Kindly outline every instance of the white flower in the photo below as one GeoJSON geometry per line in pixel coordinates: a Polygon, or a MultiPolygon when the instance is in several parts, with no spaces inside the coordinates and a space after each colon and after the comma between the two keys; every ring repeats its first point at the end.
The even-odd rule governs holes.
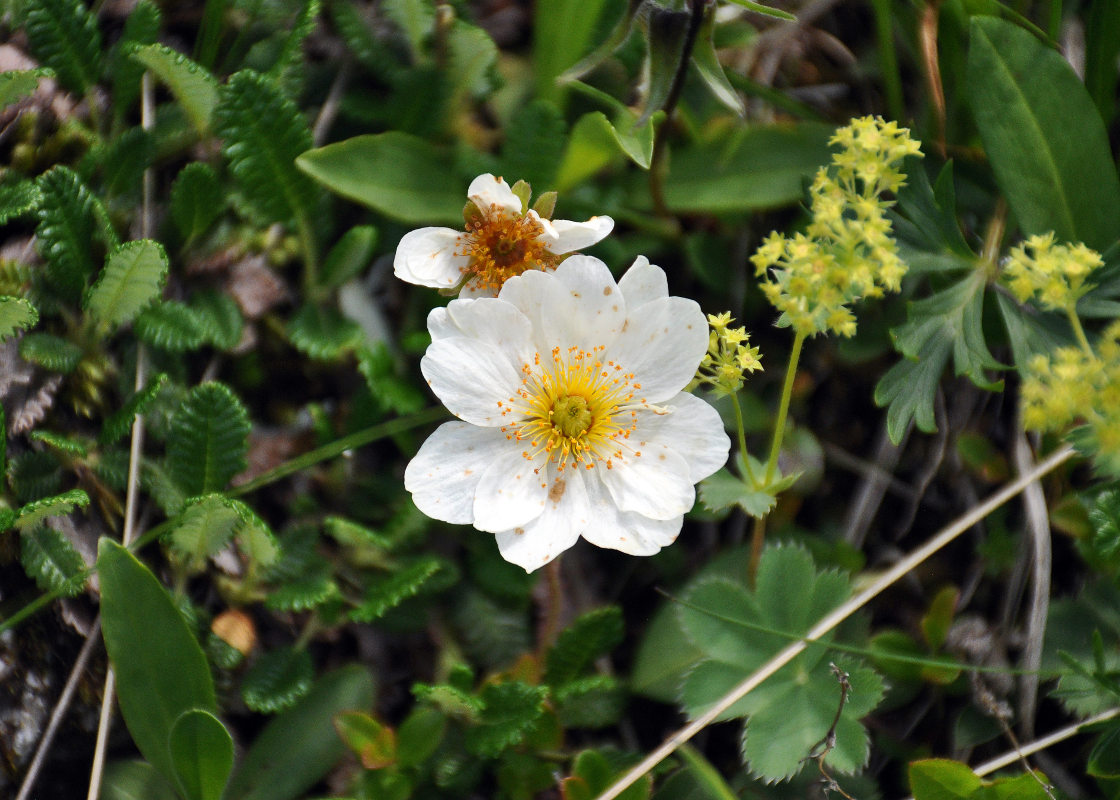
{"type": "Polygon", "coordinates": [[[473,180],[468,189],[469,198],[466,231],[440,227],[426,227],[409,232],[399,241],[394,260],[394,271],[397,277],[410,283],[447,290],[464,285],[465,294],[495,295],[506,280],[529,270],[551,270],[559,264],[563,255],[596,244],[612,231],[614,223],[609,216],[595,216],[583,223],[542,218],[535,209],[525,210],[523,202],[502,178],[485,173],[473,180]]]}
{"type": "Polygon", "coordinates": [[[502,556],[532,572],[583,537],[597,546],[648,556],[674,541],[695,498],[694,485],[725,463],[730,444],[718,414],[705,402],[680,390],[692,379],[709,343],[706,318],[695,301],[668,295],[665,272],[641,257],[617,283],[601,260],[579,255],[568,258],[552,273],[533,271],[507,281],[497,298],[458,299],[430,313],[427,324],[433,340],[420,365],[432,390],[461,421],[446,422],[427,440],[405,470],[405,485],[419,508],[430,517],[495,533],[502,556]]]}

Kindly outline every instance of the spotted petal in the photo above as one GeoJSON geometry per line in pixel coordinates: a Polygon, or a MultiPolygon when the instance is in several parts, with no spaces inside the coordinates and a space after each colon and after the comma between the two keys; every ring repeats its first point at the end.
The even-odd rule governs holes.
{"type": "Polygon", "coordinates": [[[682,297],[665,297],[643,304],[638,310],[628,312],[625,329],[607,351],[609,357],[635,375],[643,390],[645,399],[652,403],[660,403],[673,397],[691,381],[703,355],[707,352],[709,335],[707,322],[697,303],[682,297]]]}
{"type": "Polygon", "coordinates": [[[492,453],[507,444],[504,435],[495,428],[485,428],[456,421],[442,424],[425,442],[406,468],[404,478],[405,488],[412,493],[415,504],[427,516],[450,523],[467,524],[473,522],[475,490],[492,453]]]}
{"type": "Polygon", "coordinates": [[[511,362],[508,354],[490,342],[463,338],[448,338],[433,342],[421,361],[421,371],[432,389],[448,409],[459,418],[472,424],[493,427],[505,424],[509,420],[503,417],[503,403],[514,395],[521,383],[518,367],[511,362]]]}
{"type": "MultiPolygon", "coordinates": [[[[690,509],[695,501],[695,492],[687,461],[661,442],[649,441],[640,444],[639,454],[625,454],[613,460],[612,469],[603,464],[598,465],[594,471],[620,510],[635,512],[652,519],[668,520],[681,515],[690,509]]],[[[631,437],[630,446],[639,446],[631,437]]]]}
{"type": "Polygon", "coordinates": [[[658,442],[685,460],[688,467],[688,480],[695,484],[712,474],[725,464],[729,453],[730,443],[720,416],[710,404],[690,394],[682,392],[662,405],[670,412],[665,414],[641,414],[631,438],[638,448],[646,447],[645,442],[658,442]]]}
{"type": "Polygon", "coordinates": [[[574,544],[593,519],[584,476],[577,470],[566,470],[562,475],[552,474],[545,510],[533,521],[525,525],[497,534],[497,543],[503,558],[531,572],[547,563],[574,544]]]}
{"type": "Polygon", "coordinates": [[[548,486],[544,477],[534,471],[536,465],[523,452],[522,444],[511,440],[507,447],[492,456],[476,489],[474,505],[474,526],[480,530],[497,533],[528,524],[541,515],[547,504],[548,486]]]}
{"type": "Polygon", "coordinates": [[[650,264],[649,260],[644,256],[639,255],[624,275],[620,278],[618,285],[626,301],[628,310],[632,312],[646,303],[663,298],[668,297],[668,285],[665,273],[661,268],[650,264]]]}
{"type": "Polygon", "coordinates": [[[463,270],[470,264],[467,256],[455,254],[461,233],[449,228],[435,227],[426,227],[409,232],[401,239],[394,256],[394,273],[400,279],[410,283],[436,288],[451,288],[461,281],[463,270]]]}
{"type": "Polygon", "coordinates": [[[655,520],[634,512],[626,512],[619,509],[604,485],[598,481],[588,481],[589,502],[592,510],[591,522],[583,531],[583,537],[598,547],[617,550],[632,555],[645,556],[652,555],[675,540],[680,531],[684,516],[679,515],[666,520],[655,520]]]}

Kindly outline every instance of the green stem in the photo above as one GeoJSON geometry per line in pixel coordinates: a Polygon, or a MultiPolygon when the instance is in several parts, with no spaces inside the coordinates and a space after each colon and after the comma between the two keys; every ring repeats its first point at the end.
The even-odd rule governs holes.
{"type": "Polygon", "coordinates": [[[731,395],[736,420],[739,450],[743,467],[745,474],[744,476],[753,488],[757,488],[757,481],[754,475],[749,462],[745,438],[745,428],[744,421],[738,396],[738,391],[731,395]]]}
{"type": "Polygon", "coordinates": [[[315,300],[318,293],[317,281],[318,277],[317,251],[313,231],[306,212],[303,208],[299,207],[296,214],[296,223],[304,259],[303,280],[305,295],[308,299],[315,300]]]}
{"type": "Polygon", "coordinates": [[[806,334],[798,332],[795,337],[789,359],[771,445],[764,481],[764,486],[769,486],[773,479],[776,471],[778,459],[784,434],[796,371],[803,344],[806,338],[806,334]]]}
{"type": "Polygon", "coordinates": [[[893,38],[891,0],[873,0],[872,4],[875,16],[877,40],[881,61],[882,79],[886,95],[888,111],[894,120],[903,120],[905,116],[905,108],[896,52],[893,38]]]}
{"type": "Polygon", "coordinates": [[[1086,354],[1095,359],[1096,355],[1093,350],[1088,340],[1075,309],[1076,308],[1070,307],[1065,310],[1076,338],[1086,354]]]}

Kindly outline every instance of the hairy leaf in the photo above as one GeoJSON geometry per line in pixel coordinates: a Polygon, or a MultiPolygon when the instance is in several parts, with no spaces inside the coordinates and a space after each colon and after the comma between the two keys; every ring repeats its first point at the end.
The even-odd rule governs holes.
{"type": "Polygon", "coordinates": [[[161,31],[161,9],[150,0],[141,0],[127,17],[119,40],[114,44],[109,57],[109,73],[113,83],[112,92],[114,111],[120,118],[130,112],[140,96],[142,74],[145,70],[144,65],[132,57],[133,50],[139,47],[156,43],[161,31]]]}
{"type": "Polygon", "coordinates": [[[244,322],[240,309],[235,300],[228,294],[215,290],[196,293],[191,299],[190,307],[200,322],[207,341],[215,347],[222,350],[231,350],[237,346],[241,340],[244,322]]]}
{"type": "Polygon", "coordinates": [[[60,84],[69,91],[84,95],[101,76],[101,34],[93,15],[83,0],[37,0],[26,7],[24,23],[31,52],[40,63],[53,70],[60,84]]]}
{"type": "Polygon", "coordinates": [[[171,550],[184,561],[188,569],[196,572],[205,569],[207,560],[227,545],[241,521],[241,517],[230,501],[218,494],[210,494],[189,500],[174,523],[170,535],[171,550]]]}
{"type": "Polygon", "coordinates": [[[289,96],[297,96],[299,83],[303,78],[302,62],[302,45],[315,27],[315,21],[320,9],[319,0],[303,0],[298,15],[288,30],[282,48],[268,74],[274,80],[287,91],[289,96]]]}
{"type": "Polygon", "coordinates": [[[76,438],[45,430],[34,430],[28,436],[33,441],[42,442],[48,447],[64,455],[79,458],[84,458],[89,454],[89,449],[86,443],[76,438]]]}
{"type": "Polygon", "coordinates": [[[28,179],[11,181],[0,180],[0,225],[6,224],[9,220],[31,213],[37,210],[42,200],[42,192],[37,181],[28,179]]]}
{"type": "Polygon", "coordinates": [[[75,300],[79,298],[95,268],[94,247],[98,238],[104,239],[105,226],[98,223],[105,215],[98,202],[76,174],[67,167],[59,165],[40,176],[38,182],[43,197],[39,205],[39,224],[36,230],[39,250],[47,263],[46,277],[49,283],[67,299],[75,300]]]}
{"type": "Polygon", "coordinates": [[[362,336],[361,328],[354,322],[343,316],[333,307],[319,306],[309,304],[302,307],[290,320],[288,328],[288,335],[292,345],[305,354],[313,358],[328,360],[337,358],[360,343],[362,336]]]}
{"type": "Polygon", "coordinates": [[[109,254],[100,276],[87,295],[84,305],[94,318],[107,325],[118,326],[130,322],[142,311],[160,297],[168,269],[168,258],[161,244],[153,240],[128,241],[109,254]]]}
{"type": "Polygon", "coordinates": [[[86,564],[70,542],[62,533],[48,526],[41,525],[22,532],[20,536],[21,550],[21,562],[25,570],[44,591],[53,591],[65,596],[75,596],[83,590],[86,580],[86,564]]]}
{"type": "Polygon", "coordinates": [[[288,222],[297,216],[306,215],[313,204],[315,194],[314,185],[295,168],[295,159],[311,147],[311,133],[299,109],[269,78],[249,70],[242,70],[232,76],[220,92],[220,101],[215,111],[215,131],[223,140],[222,150],[229,162],[232,173],[246,198],[263,219],[273,222],[288,222]]]}
{"type": "Polygon", "coordinates": [[[150,166],[155,155],[155,149],[152,135],[141,127],[134,127],[125,131],[108,144],[91,152],[91,157],[95,159],[102,172],[105,194],[114,198],[124,198],[123,202],[139,199],[144,171],[150,166]]]}
{"type": "Polygon", "coordinates": [[[188,241],[204,233],[221,214],[224,206],[223,192],[217,176],[212,167],[202,162],[191,162],[180,171],[171,188],[170,208],[171,216],[184,239],[188,241]]]}
{"type": "Polygon", "coordinates": [[[116,410],[105,419],[98,439],[101,444],[106,445],[114,443],[129,433],[136,415],[143,415],[167,382],[167,374],[159,373],[150,379],[143,388],[133,393],[120,409],[116,410]]]}
{"type": "Polygon", "coordinates": [[[389,576],[372,583],[360,604],[349,613],[352,620],[370,623],[409,598],[415,596],[437,582],[436,577],[440,572],[447,569],[446,563],[436,557],[430,556],[419,559],[389,576]]]}
{"type": "Polygon", "coordinates": [[[81,360],[83,353],[79,346],[63,338],[42,332],[28,333],[20,340],[18,349],[21,358],[49,370],[66,374],[72,372],[81,360]]]}
{"type": "Polygon", "coordinates": [[[246,673],[242,682],[242,696],[248,708],[263,713],[274,713],[289,707],[309,691],[314,676],[313,663],[307,650],[284,647],[263,654],[246,673]]]}
{"type": "Polygon", "coordinates": [[[543,715],[547,690],[543,687],[533,686],[517,681],[508,681],[503,683],[489,684],[483,688],[479,698],[483,704],[477,725],[466,732],[465,742],[468,750],[479,755],[492,757],[521,742],[543,715]]]}
{"type": "MultiPolygon", "coordinates": [[[[40,78],[53,76],[53,71],[45,68],[23,70],[13,70],[0,72],[0,111],[34,93],[37,88],[40,78]]],[[[0,203],[0,208],[4,207],[0,203]]]]}
{"type": "Polygon", "coordinates": [[[554,687],[559,687],[581,676],[596,658],[606,654],[623,640],[624,628],[621,611],[616,606],[608,606],[585,613],[578,618],[558,636],[555,643],[546,654],[544,682],[554,687]]]}
{"type": "Polygon", "coordinates": [[[304,569],[301,574],[293,579],[286,580],[271,591],[266,601],[268,607],[275,610],[303,612],[313,609],[341,595],[337,584],[333,579],[330,564],[320,557],[315,557],[304,569]]]}
{"type": "Polygon", "coordinates": [[[153,305],[138,315],[133,326],[138,340],[170,352],[182,352],[196,349],[204,344],[208,337],[204,319],[191,308],[177,301],[163,301],[153,305]]]}
{"type": "Polygon", "coordinates": [[[245,468],[250,425],[246,409],[231,389],[218,382],[206,382],[192,389],[172,418],[167,449],[167,464],[171,475],[189,497],[224,489],[232,477],[245,468]]]}
{"type": "Polygon", "coordinates": [[[478,95],[484,94],[491,86],[491,73],[498,58],[498,49],[490,35],[483,29],[467,23],[460,19],[456,19],[450,29],[447,42],[448,56],[449,63],[447,73],[451,80],[456,97],[478,95]]]}
{"type": "Polygon", "coordinates": [[[218,104],[219,94],[217,81],[205,68],[163,44],[153,44],[135,48],[131,56],[149,69],[162,82],[168,87],[179,103],[200,135],[206,135],[209,131],[213,114],[218,104]]]}
{"type": "Polygon", "coordinates": [[[27,299],[18,297],[0,296],[0,342],[3,342],[18,332],[33,327],[38,321],[38,311],[27,299]]]}

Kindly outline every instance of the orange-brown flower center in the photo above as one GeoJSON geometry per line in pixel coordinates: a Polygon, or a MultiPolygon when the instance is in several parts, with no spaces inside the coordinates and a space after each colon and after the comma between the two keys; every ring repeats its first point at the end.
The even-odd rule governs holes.
{"type": "Polygon", "coordinates": [[[498,291],[506,280],[531,269],[554,269],[561,258],[548,250],[542,237],[543,227],[534,216],[511,214],[496,203],[486,208],[479,208],[480,213],[467,223],[466,230],[458,239],[456,254],[470,259],[462,271],[468,279],[474,279],[480,287],[498,291]]]}

